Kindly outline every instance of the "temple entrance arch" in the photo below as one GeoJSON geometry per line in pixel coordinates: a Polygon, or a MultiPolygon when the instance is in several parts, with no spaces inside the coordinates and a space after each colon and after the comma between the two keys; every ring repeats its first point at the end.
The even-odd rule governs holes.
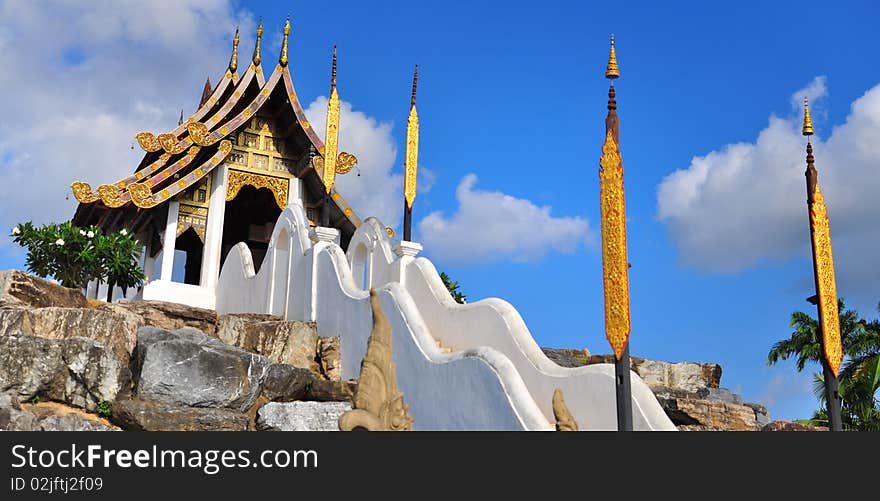
{"type": "Polygon", "coordinates": [[[263,263],[275,223],[282,212],[276,201],[276,195],[271,189],[264,187],[258,188],[250,185],[246,185],[239,188],[226,203],[221,250],[221,270],[226,257],[233,246],[240,242],[245,242],[252,253],[255,271],[259,271],[263,263]]]}
{"type": "Polygon", "coordinates": [[[175,259],[175,265],[183,267],[183,283],[193,285],[199,285],[201,270],[203,251],[204,246],[203,242],[193,227],[189,227],[178,236],[175,241],[175,250],[184,254],[182,261],[182,265],[178,265],[178,259],[175,259]]]}

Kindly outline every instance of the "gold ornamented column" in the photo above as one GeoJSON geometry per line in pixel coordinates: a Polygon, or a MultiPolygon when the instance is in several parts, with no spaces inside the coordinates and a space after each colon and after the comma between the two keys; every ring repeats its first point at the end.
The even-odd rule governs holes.
{"type": "Polygon", "coordinates": [[[840,325],[829,220],[822,192],[818,182],[818,173],[815,167],[810,137],[814,132],[807,98],[804,97],[804,120],[802,134],[807,137],[807,167],[806,171],[807,197],[816,295],[815,300],[818,307],[818,320],[824,354],[823,369],[826,394],[826,401],[831,431],[842,431],[837,375],[838,376],[843,355],[841,341],[840,325]]]}
{"type": "Polygon", "coordinates": [[[618,431],[633,431],[629,353],[630,315],[625,201],[623,178],[623,168],[619,146],[619,122],[613,80],[620,76],[612,33],[610,51],[605,76],[612,81],[609,90],[608,113],[606,117],[606,136],[603,144],[599,175],[600,181],[600,198],[605,326],[606,336],[615,354],[615,377],[618,431]]]}
{"type": "Polygon", "coordinates": [[[416,97],[418,77],[418,65],[416,65],[414,72],[411,99],[411,105],[407,123],[405,166],[404,193],[405,202],[404,211],[404,233],[403,240],[407,241],[411,241],[411,220],[413,203],[416,196],[417,184],[418,153],[419,133],[419,120],[416,108],[416,97]]]}
{"type": "Polygon", "coordinates": [[[336,87],[336,72],[337,64],[336,47],[334,44],[331,77],[331,91],[328,105],[325,141],[323,152],[323,166],[322,179],[325,189],[321,217],[323,227],[330,227],[330,216],[331,192],[335,183],[338,148],[338,140],[340,116],[340,105],[338,93],[336,87]]]}
{"type": "MultiPolygon", "coordinates": [[[[602,149],[602,156],[600,160],[600,187],[601,225],[606,336],[614,352],[616,358],[620,360],[627,345],[630,332],[630,322],[625,200],[623,181],[623,169],[619,147],[617,142],[619,135],[614,87],[612,82],[609,93],[608,114],[606,121],[606,136],[602,149]]],[[[606,78],[614,79],[620,76],[615,53],[614,39],[612,34],[609,60],[606,72],[606,78]]]]}

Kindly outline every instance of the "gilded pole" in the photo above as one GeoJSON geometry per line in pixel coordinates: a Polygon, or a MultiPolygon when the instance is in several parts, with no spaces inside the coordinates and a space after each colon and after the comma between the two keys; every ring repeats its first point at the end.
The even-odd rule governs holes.
{"type": "Polygon", "coordinates": [[[806,158],[807,168],[805,173],[807,188],[807,200],[809,217],[814,276],[816,294],[815,299],[818,311],[818,325],[821,333],[824,356],[822,361],[829,420],[831,431],[841,431],[840,398],[838,390],[838,376],[843,356],[842,351],[838,305],[829,220],[823,196],[818,181],[818,173],[815,166],[810,136],[814,133],[807,97],[804,101],[804,120],[802,134],[807,137],[806,158]]]}
{"type": "Polygon", "coordinates": [[[289,36],[291,29],[290,21],[288,16],[285,23],[283,30],[283,39],[281,51],[279,58],[279,63],[282,67],[287,66],[288,62],[288,44],[289,36]]]}
{"type": "Polygon", "coordinates": [[[239,34],[239,29],[240,28],[236,27],[236,31],[233,40],[233,48],[229,63],[228,68],[232,74],[236,74],[238,62],[238,47],[240,39],[239,34]]]}
{"type": "Polygon", "coordinates": [[[418,153],[419,131],[419,121],[416,106],[416,97],[418,77],[418,65],[416,65],[414,72],[411,97],[411,104],[407,124],[405,164],[404,195],[404,233],[403,240],[407,241],[411,241],[411,230],[412,208],[414,200],[416,196],[417,184],[418,153]]]}
{"type": "Polygon", "coordinates": [[[613,80],[620,76],[614,43],[613,34],[605,77],[612,81],[609,90],[608,113],[606,117],[606,136],[603,144],[599,170],[603,275],[605,326],[606,336],[615,355],[615,376],[617,402],[618,431],[629,431],[633,430],[632,415],[629,348],[628,341],[631,329],[629,295],[625,200],[623,180],[623,168],[619,145],[619,122],[613,80]]]}
{"type": "Polygon", "coordinates": [[[263,26],[262,19],[260,18],[256,34],[256,39],[255,46],[252,58],[252,61],[255,67],[259,67],[261,60],[261,38],[263,34],[263,26]]]}
{"type": "Polygon", "coordinates": [[[335,182],[338,147],[338,141],[340,114],[340,106],[338,93],[336,87],[336,69],[337,65],[336,48],[334,45],[331,75],[331,91],[328,106],[325,140],[323,155],[323,168],[322,179],[325,189],[324,202],[322,210],[322,226],[329,226],[330,210],[331,199],[330,195],[335,182]]]}

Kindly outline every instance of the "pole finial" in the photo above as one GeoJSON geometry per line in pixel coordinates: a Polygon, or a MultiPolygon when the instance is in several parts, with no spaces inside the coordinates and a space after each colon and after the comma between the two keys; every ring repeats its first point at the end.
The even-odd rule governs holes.
{"type": "Polygon", "coordinates": [[[279,62],[281,66],[287,66],[288,62],[288,45],[289,35],[291,30],[290,19],[288,14],[284,27],[283,32],[283,39],[280,57],[279,58],[279,62]]]}
{"type": "Polygon", "coordinates": [[[263,34],[263,27],[262,18],[260,18],[256,34],[257,35],[256,40],[252,61],[255,66],[259,66],[261,61],[261,38],[263,34]]]}
{"type": "Polygon", "coordinates": [[[332,61],[331,80],[331,89],[336,89],[337,62],[337,48],[334,44],[333,51],[332,61]]]}
{"type": "Polygon", "coordinates": [[[814,134],[813,125],[809,109],[808,97],[804,97],[804,118],[802,132],[803,135],[808,137],[814,134]]]}
{"type": "Polygon", "coordinates": [[[615,35],[611,34],[610,45],[610,52],[605,74],[606,78],[611,79],[615,79],[620,77],[620,74],[616,56],[614,36],[615,35]]]}
{"type": "Polygon", "coordinates": [[[414,107],[416,103],[417,88],[418,76],[418,64],[415,65],[413,80],[411,99],[411,107],[414,107]]]}
{"type": "Polygon", "coordinates": [[[232,53],[229,64],[229,70],[233,73],[237,72],[238,51],[238,47],[240,39],[239,33],[239,29],[237,26],[233,40],[233,48],[232,53]]]}

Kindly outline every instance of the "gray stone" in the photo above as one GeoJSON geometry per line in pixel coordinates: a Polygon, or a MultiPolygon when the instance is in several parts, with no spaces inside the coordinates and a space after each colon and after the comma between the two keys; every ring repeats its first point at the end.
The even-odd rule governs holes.
{"type": "Polygon", "coordinates": [[[50,415],[38,421],[39,431],[119,431],[119,427],[107,426],[92,420],[85,419],[79,416],[73,415],[50,415]]]}
{"type": "Polygon", "coordinates": [[[23,411],[16,393],[12,392],[0,393],[0,431],[31,431],[36,429],[38,425],[37,419],[35,415],[29,412],[23,411]]]}
{"type": "Polygon", "coordinates": [[[25,335],[60,340],[76,337],[82,337],[94,340],[113,351],[119,359],[127,363],[136,342],[136,333],[141,321],[140,317],[125,310],[114,310],[99,308],[42,307],[29,309],[18,308],[12,309],[0,309],[0,335],[25,335]]]}
{"type": "Polygon", "coordinates": [[[314,322],[285,321],[266,315],[242,314],[229,314],[218,317],[217,337],[227,344],[264,356],[277,363],[283,363],[310,370],[321,375],[321,370],[317,360],[317,348],[318,342],[317,329],[314,322]]]}
{"type": "Polygon", "coordinates": [[[257,414],[256,426],[258,430],[267,431],[338,431],[338,420],[341,415],[351,409],[351,404],[343,402],[270,402],[261,407],[257,414]]]}
{"type": "Polygon", "coordinates": [[[812,426],[796,422],[780,420],[776,421],[773,421],[762,427],[761,430],[773,432],[774,431],[829,431],[828,427],[816,426],[812,426]]]}
{"type": "Polygon", "coordinates": [[[695,393],[701,398],[708,400],[725,402],[740,405],[744,405],[741,396],[733,393],[729,390],[725,388],[698,388],[695,393]]]}
{"type": "Polygon", "coordinates": [[[127,364],[122,362],[115,354],[96,341],[78,337],[61,340],[52,340],[31,336],[0,336],[0,391],[13,390],[24,401],[36,396],[45,399],[55,400],[93,411],[101,401],[114,401],[119,396],[128,394],[130,387],[130,372],[127,364]]]}
{"type": "Polygon", "coordinates": [[[262,386],[264,395],[271,401],[282,401],[282,402],[305,399],[309,390],[316,380],[316,376],[311,371],[285,364],[273,364],[269,368],[265,379],[262,386]]]}
{"type": "Polygon", "coordinates": [[[186,328],[169,332],[158,328],[144,327],[138,331],[138,340],[133,363],[137,398],[144,400],[152,400],[182,406],[226,408],[244,412],[252,406],[259,393],[261,384],[271,363],[267,358],[225,344],[219,340],[194,329],[186,328]]]}
{"type": "Polygon", "coordinates": [[[767,425],[771,423],[772,420],[766,407],[762,405],[754,403],[745,403],[745,405],[753,409],[756,415],[756,419],[758,426],[762,428],[767,425]]]}
{"type": "MultiPolygon", "coordinates": [[[[719,388],[722,371],[720,364],[708,363],[682,362],[674,363],[650,360],[637,357],[631,357],[631,368],[650,386],[661,386],[695,392],[701,388],[719,388]]],[[[594,355],[589,358],[587,365],[599,363],[614,363],[614,355],[594,355]]]]}
{"type": "Polygon", "coordinates": [[[339,381],[315,380],[307,389],[306,396],[302,398],[305,400],[327,402],[352,402],[357,388],[357,382],[353,381],[339,381]]]}
{"type": "Polygon", "coordinates": [[[51,306],[85,308],[88,304],[86,298],[79,290],[67,288],[19,270],[5,270],[0,272],[0,308],[17,307],[44,307],[51,306]]]}
{"type": "Polygon", "coordinates": [[[181,304],[159,301],[134,301],[130,302],[121,302],[101,307],[116,310],[125,310],[138,316],[142,319],[141,325],[154,327],[166,330],[174,330],[188,327],[196,329],[211,335],[215,333],[217,318],[215,310],[194,307],[181,304]]]}
{"type": "Polygon", "coordinates": [[[246,431],[248,427],[248,417],[244,414],[229,410],[209,408],[198,408],[177,406],[159,402],[152,402],[136,400],[123,400],[112,403],[113,421],[123,429],[129,431],[246,431]]]}
{"type": "Polygon", "coordinates": [[[568,349],[542,348],[542,350],[547,357],[559,366],[569,368],[582,366],[586,364],[590,357],[590,353],[587,349],[582,350],[568,349]]]}

